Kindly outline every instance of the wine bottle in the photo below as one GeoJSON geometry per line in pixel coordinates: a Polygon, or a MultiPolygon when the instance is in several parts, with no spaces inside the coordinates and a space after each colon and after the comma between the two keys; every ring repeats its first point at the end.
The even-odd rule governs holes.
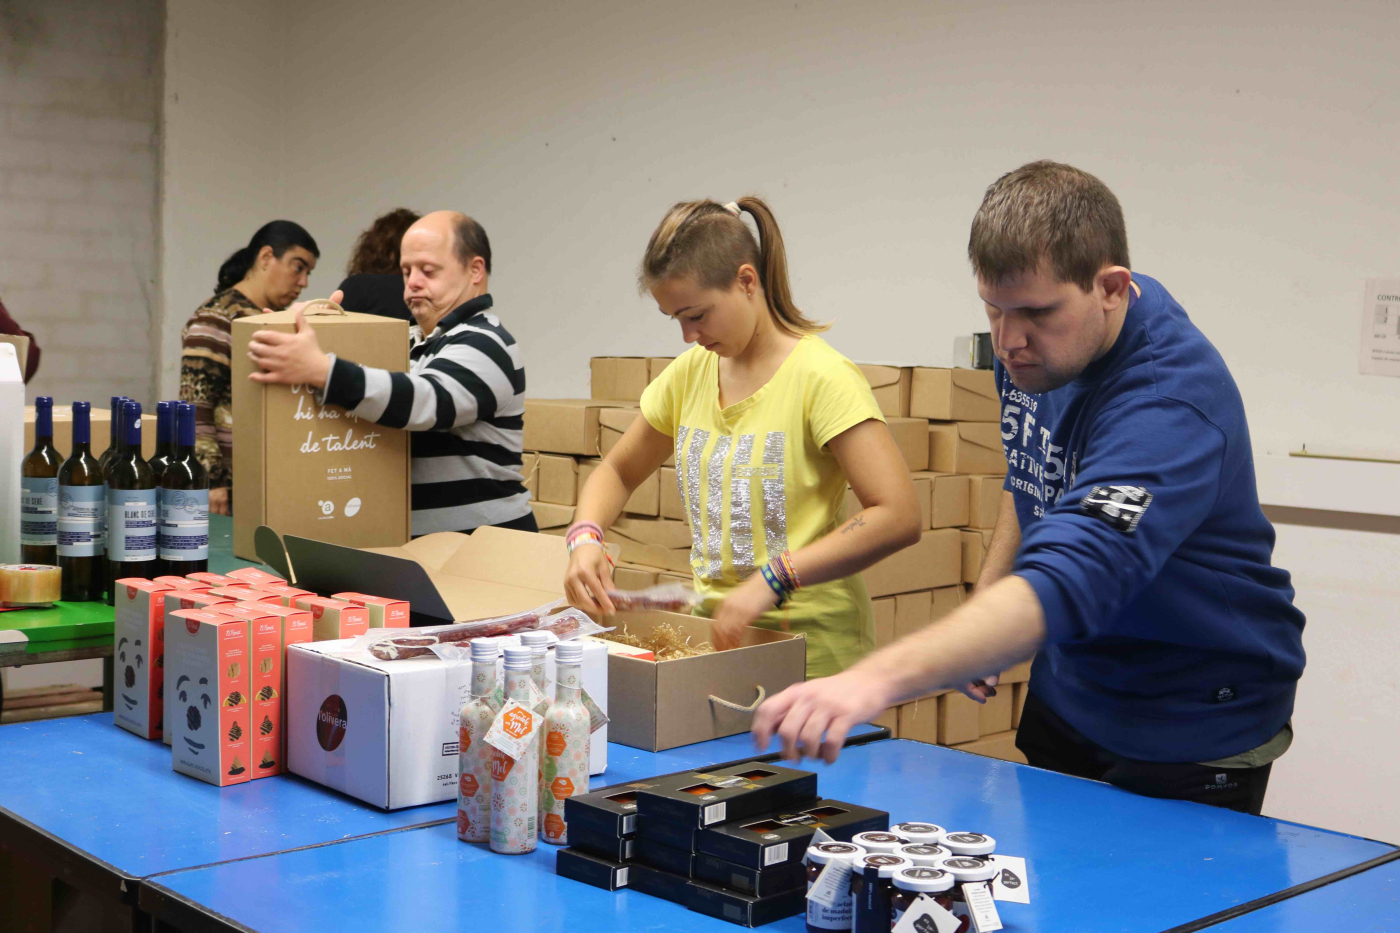
{"type": "Polygon", "coordinates": [[[103,483],[103,506],[100,524],[100,531],[104,557],[103,565],[105,578],[107,534],[107,492],[105,479],[107,470],[118,451],[119,406],[128,399],[122,396],[113,396],[111,400],[111,407],[109,413],[109,438],[107,447],[100,456],[98,471],[103,483]]]}
{"type": "Polygon", "coordinates": [[[58,471],[58,564],[62,571],[62,599],[66,601],[102,601],[105,584],[105,556],[101,530],[105,525],[105,505],[104,486],[98,460],[90,454],[90,402],[80,401],[72,405],[72,453],[58,471]]]}
{"type": "Polygon", "coordinates": [[[106,476],[108,491],[108,520],[107,565],[109,569],[107,599],[108,605],[115,605],[115,581],[126,577],[151,578],[157,575],[156,515],[156,493],[154,479],[150,466],[141,456],[141,404],[126,400],[120,407],[121,422],[118,432],[118,454],[109,465],[106,476]]]}
{"type": "Polygon", "coordinates": [[[207,472],[195,456],[195,406],[189,402],[170,403],[176,405],[177,443],[175,455],[165,470],[160,489],[158,547],[161,573],[180,577],[195,572],[206,572],[208,567],[209,483],[207,472]]]}
{"type": "Polygon", "coordinates": [[[157,436],[154,454],[148,462],[153,472],[158,491],[161,487],[161,479],[168,464],[175,459],[175,410],[176,402],[168,401],[160,401],[157,405],[157,436]]]}
{"type": "Polygon", "coordinates": [[[21,463],[21,562],[28,564],[58,565],[57,541],[58,471],[63,460],[53,445],[52,397],[44,396],[36,399],[35,446],[21,463]]]}

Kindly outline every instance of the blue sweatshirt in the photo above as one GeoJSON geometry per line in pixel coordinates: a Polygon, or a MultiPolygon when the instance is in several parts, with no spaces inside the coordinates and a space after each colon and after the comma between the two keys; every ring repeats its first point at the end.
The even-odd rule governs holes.
{"type": "Polygon", "coordinates": [[[1122,756],[1158,762],[1198,762],[1228,757],[1257,747],[1273,737],[1291,717],[1297,681],[1304,666],[1302,614],[1293,606],[1289,573],[1270,564],[1275,535],[1258,502],[1251,448],[1242,399],[1222,357],[1157,280],[1133,274],[1142,294],[1131,303],[1120,335],[1111,350],[1067,386],[1035,395],[1018,390],[999,363],[995,369],[1002,402],[1002,435],[1009,468],[1004,488],[1013,492],[1022,538],[1012,571],[1032,585],[1044,611],[1048,638],[1032,667],[1031,688],[1050,708],[1092,741],[1122,756]]]}

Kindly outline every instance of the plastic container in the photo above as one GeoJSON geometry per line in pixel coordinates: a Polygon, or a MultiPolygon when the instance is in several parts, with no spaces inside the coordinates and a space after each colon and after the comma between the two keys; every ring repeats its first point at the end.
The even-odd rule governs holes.
{"type": "Polygon", "coordinates": [[[935,845],[940,843],[947,830],[935,824],[923,822],[903,822],[892,826],[888,829],[891,833],[905,838],[908,844],[924,844],[935,845]]]}
{"type": "Polygon", "coordinates": [[[980,856],[988,856],[994,853],[996,848],[996,842],[994,838],[981,833],[959,831],[944,834],[941,844],[955,855],[980,856]]]}
{"type": "Polygon", "coordinates": [[[859,833],[852,837],[851,842],[865,849],[868,854],[894,854],[899,845],[907,844],[905,840],[896,834],[886,831],[868,831],[859,833]]]}
{"type": "Polygon", "coordinates": [[[855,860],[851,883],[852,917],[852,933],[887,933],[891,930],[890,915],[890,899],[893,892],[892,878],[899,869],[914,867],[904,858],[890,854],[870,854],[855,860]]]}
{"type": "Polygon", "coordinates": [[[909,844],[900,846],[896,849],[895,854],[908,859],[914,866],[932,868],[936,867],[938,862],[955,854],[943,846],[930,844],[909,844]]]}
{"type": "Polygon", "coordinates": [[[951,890],[955,883],[952,875],[944,870],[926,867],[915,867],[898,870],[892,880],[893,890],[891,896],[891,931],[916,899],[925,894],[933,895],[936,902],[946,909],[951,909],[952,903],[951,890]]]}

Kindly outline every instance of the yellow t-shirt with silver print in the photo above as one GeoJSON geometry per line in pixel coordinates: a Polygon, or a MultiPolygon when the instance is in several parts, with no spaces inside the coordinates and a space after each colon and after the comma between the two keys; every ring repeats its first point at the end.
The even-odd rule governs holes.
{"type": "MultiPolygon", "coordinates": [[[[885,420],[861,370],[817,336],[803,336],[769,382],[749,398],[721,409],[719,399],[719,356],[696,346],[673,361],[643,393],[640,411],[653,428],[675,439],[676,479],[693,540],[690,561],[696,589],[705,599],[701,612],[711,613],[720,600],[784,550],[796,551],[834,530],[843,519],[846,477],[826,445],[841,433],[867,420],[885,420]]],[[[783,608],[767,612],[755,625],[777,630],[785,620],[791,630],[807,636],[807,676],[828,676],[851,665],[873,649],[872,606],[863,581],[858,575],[798,589],[783,608]]]]}

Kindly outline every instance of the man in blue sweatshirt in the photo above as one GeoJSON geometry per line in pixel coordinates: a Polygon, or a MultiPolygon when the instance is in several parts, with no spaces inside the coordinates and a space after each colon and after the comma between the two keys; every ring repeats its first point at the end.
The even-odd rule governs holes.
{"type": "Polygon", "coordinates": [[[1275,535],[1258,502],[1248,429],[1240,395],[1222,358],[1160,282],[1130,270],[1125,226],[1118,200],[1098,178],[1066,165],[1037,161],[1005,175],[989,188],[973,223],[968,251],[991,326],[1002,405],[1002,433],[1008,468],[999,520],[973,597],[952,614],[835,676],[795,686],[768,701],[755,716],[755,737],[764,745],[778,733],[790,758],[802,751],[833,761],[848,730],[894,704],[942,688],[957,687],[981,702],[996,689],[992,673],[1035,655],[1016,743],[1033,765],[1108,782],[1146,795],[1191,800],[1259,814],[1272,764],[1291,744],[1290,716],[1304,661],[1301,614],[1293,605],[1289,574],[1270,565],[1275,535]]]}

